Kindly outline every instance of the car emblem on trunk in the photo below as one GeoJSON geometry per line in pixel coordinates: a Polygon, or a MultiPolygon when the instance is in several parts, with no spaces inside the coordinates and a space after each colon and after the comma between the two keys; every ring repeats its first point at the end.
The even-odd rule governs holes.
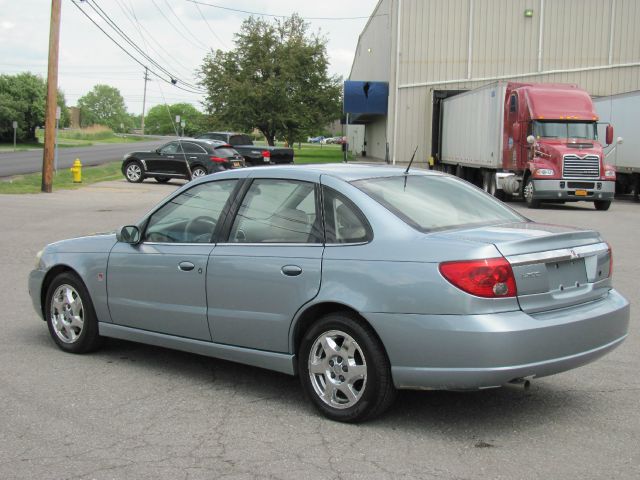
{"type": "Polygon", "coordinates": [[[579,258],[579,256],[572,248],[570,251],[570,256],[571,260],[573,260],[579,258]]]}

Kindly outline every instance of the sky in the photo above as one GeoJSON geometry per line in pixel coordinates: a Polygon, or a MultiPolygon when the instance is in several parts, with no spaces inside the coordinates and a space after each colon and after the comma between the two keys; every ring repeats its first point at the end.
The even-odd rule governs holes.
{"type": "MultiPolygon", "coordinates": [[[[233,49],[233,37],[249,14],[211,6],[224,7],[262,14],[289,15],[296,12],[309,21],[311,32],[320,31],[326,38],[330,74],[348,77],[359,36],[378,0],[156,0],[89,0],[94,8],[101,8],[127,36],[161,66],[179,79],[178,85],[188,89],[182,82],[196,84],[195,73],[209,49],[233,49]],[[317,19],[318,17],[349,18],[341,20],[317,19]]],[[[74,0],[62,0],[59,64],[59,86],[65,94],[67,105],[72,106],[96,84],[103,83],[119,88],[130,113],[139,114],[142,110],[144,81],[144,68],[131,59],[100,31],[74,4],[74,0]]],[[[0,74],[13,74],[29,71],[46,77],[51,2],[47,0],[0,0],[0,74]]],[[[183,91],[150,75],[152,80],[147,83],[147,110],[156,104],[186,102],[201,108],[202,95],[183,91]]],[[[122,44],[127,45],[107,25],[86,2],[75,1],[77,5],[122,44]]]]}

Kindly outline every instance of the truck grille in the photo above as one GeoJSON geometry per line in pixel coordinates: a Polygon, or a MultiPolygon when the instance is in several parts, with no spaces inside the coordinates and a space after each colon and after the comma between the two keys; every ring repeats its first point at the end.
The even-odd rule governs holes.
{"type": "Polygon", "coordinates": [[[600,176],[599,157],[595,155],[588,155],[583,158],[581,158],[576,155],[565,155],[563,159],[563,177],[568,178],[575,178],[579,179],[586,178],[597,178],[600,176]]]}

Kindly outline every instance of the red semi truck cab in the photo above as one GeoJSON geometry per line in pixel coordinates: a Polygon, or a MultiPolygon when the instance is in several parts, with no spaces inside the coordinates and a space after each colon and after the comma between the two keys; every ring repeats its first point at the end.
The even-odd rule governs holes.
{"type": "MultiPolygon", "coordinates": [[[[508,82],[506,88],[504,106],[502,172],[496,172],[496,187],[509,194],[522,194],[529,207],[537,207],[541,201],[592,201],[599,210],[607,210],[615,192],[615,167],[605,164],[602,145],[597,139],[597,116],[590,95],[575,85],[518,83],[508,82]]],[[[606,145],[613,143],[613,127],[608,125],[606,131],[606,145]]]]}

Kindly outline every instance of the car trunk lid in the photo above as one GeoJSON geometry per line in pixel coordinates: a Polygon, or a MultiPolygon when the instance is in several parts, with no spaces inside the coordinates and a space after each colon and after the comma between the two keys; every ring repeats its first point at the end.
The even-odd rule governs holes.
{"type": "Polygon", "coordinates": [[[516,280],[518,302],[523,311],[531,313],[566,307],[595,300],[607,294],[612,285],[609,277],[611,256],[609,247],[596,231],[572,229],[574,228],[528,222],[517,223],[445,232],[442,236],[483,243],[492,243],[510,263],[516,280]]]}

